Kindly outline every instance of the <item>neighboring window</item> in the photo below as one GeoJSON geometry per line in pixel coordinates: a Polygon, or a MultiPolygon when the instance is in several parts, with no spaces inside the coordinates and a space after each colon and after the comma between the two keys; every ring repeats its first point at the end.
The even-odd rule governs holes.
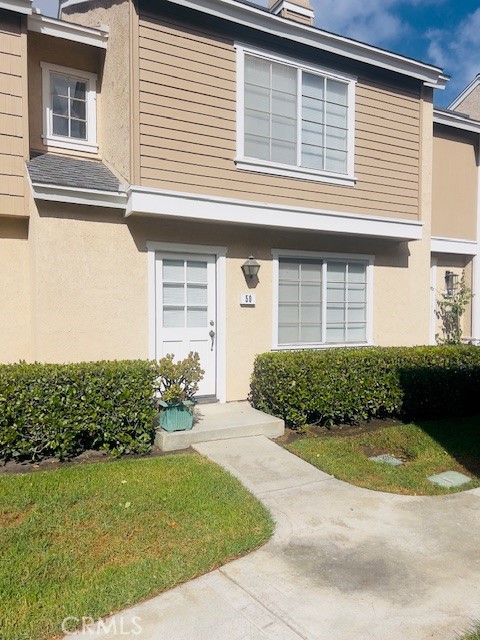
{"type": "Polygon", "coordinates": [[[369,263],[365,261],[330,258],[323,259],[279,257],[278,268],[278,346],[316,346],[332,344],[358,344],[367,343],[368,339],[367,276],[369,263]]]}
{"type": "Polygon", "coordinates": [[[43,84],[43,91],[44,127],[43,140],[46,145],[94,152],[98,151],[96,136],[96,75],[89,73],[48,64],[42,62],[43,84]]]}
{"type": "Polygon", "coordinates": [[[236,165],[247,169],[249,164],[272,169],[276,168],[279,175],[298,175],[303,178],[314,179],[322,178],[329,181],[349,184],[353,182],[353,139],[354,79],[330,75],[295,64],[276,60],[247,52],[241,47],[240,56],[243,83],[239,119],[239,158],[236,165]]]}

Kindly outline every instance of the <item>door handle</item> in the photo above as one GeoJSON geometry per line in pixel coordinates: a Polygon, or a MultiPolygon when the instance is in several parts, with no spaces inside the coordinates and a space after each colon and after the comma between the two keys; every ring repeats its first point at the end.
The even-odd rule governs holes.
{"type": "Polygon", "coordinates": [[[215,332],[212,328],[212,330],[210,330],[209,335],[211,339],[211,351],[213,351],[214,345],[215,336],[215,332]]]}

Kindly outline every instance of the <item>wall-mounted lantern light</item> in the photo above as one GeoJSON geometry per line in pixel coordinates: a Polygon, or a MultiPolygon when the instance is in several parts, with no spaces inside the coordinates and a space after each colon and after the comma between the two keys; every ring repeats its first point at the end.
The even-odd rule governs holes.
{"type": "Polygon", "coordinates": [[[448,296],[453,296],[458,286],[458,282],[459,276],[451,271],[446,271],[445,276],[446,292],[448,296]]]}
{"type": "Polygon", "coordinates": [[[247,281],[252,279],[257,276],[260,268],[260,264],[255,260],[253,256],[250,256],[241,266],[243,273],[247,281]]]}

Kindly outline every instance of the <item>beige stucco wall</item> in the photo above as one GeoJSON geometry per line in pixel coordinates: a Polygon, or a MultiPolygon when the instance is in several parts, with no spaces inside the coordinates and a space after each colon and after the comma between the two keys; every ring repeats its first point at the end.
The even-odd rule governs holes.
{"type": "Polygon", "coordinates": [[[478,139],[478,135],[450,128],[440,125],[435,125],[434,130],[433,165],[433,211],[432,236],[476,240],[477,215],[477,193],[478,171],[476,162],[478,139]]]}
{"type": "Polygon", "coordinates": [[[28,147],[25,143],[28,133],[28,122],[26,110],[27,97],[26,74],[26,17],[8,11],[0,10],[0,216],[28,216],[25,196],[26,188],[25,163],[28,147]]]}
{"type": "MultiPolygon", "coordinates": [[[[45,152],[50,151],[65,154],[72,154],[77,156],[96,157],[96,154],[87,154],[76,151],[71,151],[54,147],[50,148],[43,143],[42,75],[41,62],[45,62],[83,71],[99,74],[102,62],[102,52],[96,48],[73,42],[59,39],[34,32],[28,32],[28,73],[29,97],[30,147],[32,151],[45,152]]],[[[101,92],[101,82],[97,82],[97,118],[102,111],[101,92]]],[[[98,126],[97,136],[100,146],[102,139],[102,131],[98,126]]]]}
{"type": "Polygon", "coordinates": [[[236,168],[236,54],[234,44],[235,34],[217,31],[197,24],[183,24],[174,18],[142,15],[139,28],[141,182],[143,186],[232,197],[257,201],[384,216],[417,219],[419,215],[420,113],[420,84],[382,76],[377,72],[366,73],[341,58],[333,60],[318,52],[283,51],[288,55],[306,55],[307,61],[357,75],[356,99],[355,174],[358,179],[354,188],[240,170],[236,168]]]}
{"type": "Polygon", "coordinates": [[[476,120],[480,120],[480,84],[456,107],[456,111],[469,115],[472,118],[476,120]]]}
{"type": "Polygon", "coordinates": [[[131,181],[131,132],[133,125],[131,116],[130,73],[130,5],[129,0],[95,0],[90,2],[68,7],[62,12],[62,19],[92,27],[105,26],[109,27],[108,48],[99,78],[101,86],[101,106],[98,117],[101,145],[100,152],[104,161],[125,181],[131,181]]]}
{"type": "Polygon", "coordinates": [[[411,244],[288,231],[284,231],[146,218],[123,219],[119,211],[102,212],[86,207],[67,208],[61,205],[43,203],[40,215],[34,214],[32,221],[34,300],[34,359],[57,362],[95,359],[148,358],[148,277],[146,241],[227,246],[227,400],[246,398],[254,356],[271,349],[273,340],[272,313],[272,248],[375,255],[374,286],[374,341],[381,345],[410,345],[428,342],[429,319],[428,304],[428,266],[424,275],[425,248],[419,241],[411,244]],[[261,264],[258,285],[255,290],[257,301],[256,308],[241,308],[239,302],[240,294],[249,291],[240,266],[251,253],[261,264]]]}
{"type": "Polygon", "coordinates": [[[28,219],[0,218],[0,290],[1,294],[0,313],[0,362],[10,362],[31,358],[30,289],[28,242],[28,219]]]}

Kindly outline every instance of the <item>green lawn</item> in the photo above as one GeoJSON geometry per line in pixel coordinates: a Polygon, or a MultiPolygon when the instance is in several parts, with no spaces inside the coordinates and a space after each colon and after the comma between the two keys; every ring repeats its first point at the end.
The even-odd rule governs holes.
{"type": "Polygon", "coordinates": [[[260,545],[268,539],[273,530],[273,522],[267,510],[233,478],[216,465],[195,454],[87,465],[50,471],[0,477],[0,639],[5,640],[40,640],[60,633],[62,620],[68,616],[98,618],[154,595],[210,570],[260,545]]]}
{"type": "Polygon", "coordinates": [[[462,640],[480,640],[480,624],[476,624],[478,625],[474,625],[473,629],[465,634],[461,639],[462,640]]]}
{"type": "Polygon", "coordinates": [[[433,495],[452,492],[456,489],[442,489],[425,480],[428,476],[450,470],[458,471],[472,477],[472,482],[457,490],[463,490],[480,486],[480,418],[476,418],[423,422],[416,424],[400,424],[388,426],[375,431],[355,435],[309,436],[302,437],[288,446],[291,451],[327,473],[353,484],[375,490],[404,494],[433,495]],[[404,460],[405,464],[399,468],[370,461],[368,456],[389,453],[404,460]]]}

